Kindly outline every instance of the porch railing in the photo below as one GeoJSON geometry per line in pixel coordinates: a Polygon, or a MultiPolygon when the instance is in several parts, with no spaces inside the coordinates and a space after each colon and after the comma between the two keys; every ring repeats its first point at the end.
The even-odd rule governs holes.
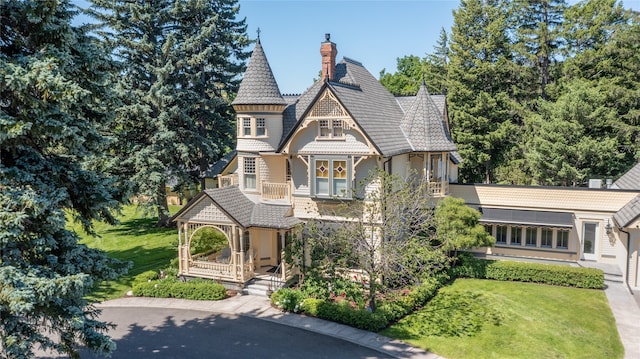
{"type": "Polygon", "coordinates": [[[291,186],[290,182],[284,183],[280,183],[262,182],[261,191],[263,199],[268,200],[279,200],[284,199],[289,200],[291,195],[291,186]]]}

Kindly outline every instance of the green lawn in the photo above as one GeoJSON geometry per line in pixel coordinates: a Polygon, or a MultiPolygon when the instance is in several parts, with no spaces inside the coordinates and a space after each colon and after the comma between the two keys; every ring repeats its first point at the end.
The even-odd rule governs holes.
{"type": "MultiPolygon", "coordinates": [[[[137,210],[137,206],[124,206],[123,215],[119,218],[120,224],[113,226],[102,223],[95,223],[95,229],[99,237],[92,237],[84,233],[79,225],[69,224],[69,228],[76,231],[82,238],[81,242],[92,248],[98,248],[107,252],[109,256],[125,261],[132,261],[133,265],[128,274],[113,282],[102,282],[90,298],[94,300],[103,300],[121,297],[131,288],[131,282],[136,275],[148,270],[157,270],[167,266],[170,260],[177,257],[177,228],[159,228],[155,226],[156,218],[145,217],[141,211],[137,210]]],[[[175,206],[169,209],[174,213],[180,208],[175,206]]]]}
{"type": "Polygon", "coordinates": [[[614,319],[603,291],[560,287],[527,283],[469,279],[458,279],[450,286],[443,288],[425,308],[407,317],[384,331],[383,335],[402,340],[450,359],[466,358],[622,358],[624,350],[619,338],[614,319]]]}

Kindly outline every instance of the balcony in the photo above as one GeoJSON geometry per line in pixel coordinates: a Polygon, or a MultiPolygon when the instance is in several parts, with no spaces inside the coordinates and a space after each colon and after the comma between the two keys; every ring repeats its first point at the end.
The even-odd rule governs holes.
{"type": "Polygon", "coordinates": [[[434,197],[442,197],[446,196],[449,191],[449,185],[448,181],[442,181],[438,182],[429,182],[427,183],[429,194],[434,197]]]}
{"type": "Polygon", "coordinates": [[[291,193],[292,193],[290,180],[285,183],[276,183],[266,182],[262,181],[261,184],[261,192],[263,200],[282,200],[291,201],[291,193]]]}
{"type": "Polygon", "coordinates": [[[238,175],[239,174],[235,173],[233,174],[221,176],[218,177],[218,187],[220,188],[238,185],[238,175]]]}

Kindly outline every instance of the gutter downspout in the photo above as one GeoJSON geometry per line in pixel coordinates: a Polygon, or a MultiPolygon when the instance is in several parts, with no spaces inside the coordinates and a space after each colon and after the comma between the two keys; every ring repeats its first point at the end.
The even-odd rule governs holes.
{"type": "Polygon", "coordinates": [[[630,249],[630,234],[629,232],[622,229],[623,228],[618,228],[619,231],[626,234],[627,236],[627,250],[625,258],[625,283],[627,287],[630,294],[634,296],[634,293],[629,284],[629,256],[631,252],[630,249]]]}

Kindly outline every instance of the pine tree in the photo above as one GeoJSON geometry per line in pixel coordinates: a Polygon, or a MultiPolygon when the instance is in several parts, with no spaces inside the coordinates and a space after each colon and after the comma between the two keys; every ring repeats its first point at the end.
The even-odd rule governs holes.
{"type": "Polygon", "coordinates": [[[224,154],[230,145],[233,119],[229,103],[238,86],[238,76],[244,69],[244,60],[249,56],[243,49],[249,43],[244,20],[234,20],[238,11],[237,0],[165,0],[138,2],[103,0],[94,0],[91,13],[113,31],[104,31],[123,67],[119,89],[124,105],[117,110],[116,119],[120,144],[114,165],[122,176],[129,178],[133,184],[132,191],[143,204],[155,207],[158,214],[158,225],[167,225],[168,211],[165,193],[165,186],[171,179],[184,186],[194,185],[211,163],[224,154]]]}
{"type": "Polygon", "coordinates": [[[87,36],[86,29],[72,27],[70,22],[75,13],[68,0],[29,1],[7,0],[0,3],[0,147],[0,283],[0,358],[32,358],[34,346],[76,357],[78,345],[83,345],[100,353],[110,353],[115,345],[104,333],[109,325],[96,319],[99,312],[83,298],[92,290],[93,283],[114,278],[127,268],[121,263],[110,259],[102,252],[80,245],[77,233],[65,229],[66,215],[82,223],[86,231],[92,232],[92,220],[114,221],[111,211],[117,204],[110,179],[105,176],[103,154],[110,144],[104,135],[111,123],[109,107],[113,100],[110,88],[113,65],[109,55],[87,36]]]}
{"type": "Polygon", "coordinates": [[[519,72],[511,57],[512,51],[508,37],[507,13],[499,1],[464,0],[458,9],[454,11],[454,21],[450,41],[450,62],[448,68],[447,97],[453,138],[464,160],[460,170],[461,179],[468,182],[493,182],[496,167],[505,162],[506,156],[517,143],[519,128],[518,108],[514,100],[520,85],[517,77],[519,72]]]}
{"type": "Polygon", "coordinates": [[[539,92],[542,99],[548,100],[547,87],[552,81],[553,64],[562,50],[563,42],[561,25],[566,4],[565,0],[518,0],[513,3],[514,7],[511,18],[511,28],[515,30],[517,41],[516,49],[527,61],[529,66],[538,70],[539,92]]]}

